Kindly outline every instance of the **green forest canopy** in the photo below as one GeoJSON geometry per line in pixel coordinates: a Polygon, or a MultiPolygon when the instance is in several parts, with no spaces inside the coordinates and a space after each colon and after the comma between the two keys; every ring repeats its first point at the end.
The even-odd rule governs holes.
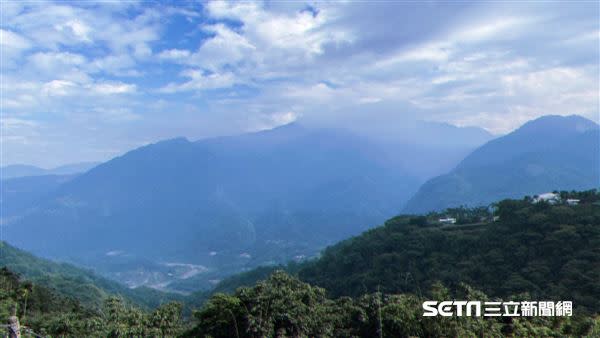
{"type": "MultiPolygon", "coordinates": [[[[184,314],[181,302],[168,302],[152,310],[121,297],[114,297],[110,291],[104,291],[98,300],[90,301],[94,294],[81,295],[94,287],[95,280],[85,279],[84,289],[78,289],[71,274],[68,283],[59,283],[62,274],[75,267],[66,266],[64,272],[51,264],[51,270],[23,270],[34,256],[18,257],[23,252],[15,251],[9,263],[33,277],[30,282],[4,267],[0,272],[0,315],[5,318],[15,311],[24,325],[38,333],[54,336],[111,336],[142,335],[234,337],[290,336],[369,337],[440,336],[506,335],[529,336],[599,335],[600,331],[599,307],[600,215],[600,195],[595,191],[562,194],[562,198],[578,198],[579,205],[534,203],[531,198],[501,201],[492,208],[458,208],[424,216],[400,216],[390,220],[383,226],[328,248],[320,259],[312,262],[287,266],[288,274],[268,266],[222,282],[220,291],[231,291],[241,284],[247,284],[232,293],[216,293],[190,317],[184,314]],[[487,318],[423,318],[421,306],[423,300],[443,300],[455,298],[483,300],[489,299],[522,300],[573,300],[574,317],[493,319],[487,318]],[[457,224],[440,224],[439,218],[456,216],[457,224]],[[48,284],[41,275],[60,279],[48,284]]],[[[10,246],[2,245],[3,252],[10,252],[10,246]]]]}

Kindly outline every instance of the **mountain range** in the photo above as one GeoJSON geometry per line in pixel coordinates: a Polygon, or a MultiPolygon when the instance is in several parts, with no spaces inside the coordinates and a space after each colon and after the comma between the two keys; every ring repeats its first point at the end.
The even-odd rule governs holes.
{"type": "Polygon", "coordinates": [[[471,206],[487,205],[492,202],[506,198],[520,198],[526,195],[533,195],[555,190],[580,190],[600,187],[600,130],[598,124],[579,116],[570,116],[545,116],[529,122],[511,133],[488,142],[470,154],[448,173],[428,180],[408,202],[403,211],[409,213],[423,213],[462,205],[471,206]]]}
{"type": "MultiPolygon", "coordinates": [[[[334,128],[309,128],[295,123],[270,130],[233,136],[192,141],[182,138],[167,140],[136,149],[58,184],[9,219],[4,219],[4,236],[9,242],[43,256],[61,259],[96,268],[102,273],[133,286],[150,285],[161,288],[167,286],[173,278],[164,273],[166,266],[187,266],[186,280],[192,278],[195,286],[209,287],[211,282],[229,274],[260,265],[285,262],[291,259],[301,260],[314,256],[324,247],[346,237],[357,234],[397,213],[424,179],[415,175],[420,164],[438,168],[437,173],[463,153],[475,148],[487,134],[481,130],[460,128],[432,123],[421,123],[423,133],[437,135],[438,140],[427,146],[427,150],[378,141],[361,134],[334,128]],[[465,141],[453,146],[440,146],[442,139],[452,133],[460,133],[465,141]],[[423,160],[438,157],[439,161],[423,160]]],[[[12,180],[6,187],[17,184],[12,180]]]]}
{"type": "Polygon", "coordinates": [[[2,218],[4,222],[10,221],[14,217],[18,217],[24,213],[38,202],[42,200],[49,194],[68,181],[74,178],[77,175],[44,175],[40,176],[26,176],[7,179],[0,181],[0,205],[2,212],[2,218]]]}
{"type": "Polygon", "coordinates": [[[226,276],[258,266],[305,260],[316,256],[327,246],[373,227],[404,210],[410,213],[420,213],[462,205],[484,205],[505,198],[536,194],[557,189],[588,189],[598,187],[598,125],[581,117],[546,116],[528,123],[512,133],[490,141],[491,135],[477,128],[459,128],[444,124],[421,122],[409,125],[419,129],[394,137],[391,131],[380,137],[338,128],[313,128],[295,123],[260,132],[192,141],[180,138],[158,142],[133,150],[78,175],[26,177],[2,180],[3,235],[10,243],[44,257],[59,259],[94,268],[97,272],[133,287],[145,285],[160,289],[190,292],[202,288],[209,288],[226,276]],[[441,174],[422,185],[425,179],[441,174]]]}
{"type": "Polygon", "coordinates": [[[49,169],[46,169],[35,166],[29,165],[17,164],[4,166],[0,168],[0,176],[2,180],[20,177],[33,176],[58,175],[71,175],[85,172],[99,164],[99,162],[82,162],[80,163],[76,163],[64,165],[49,169]]]}

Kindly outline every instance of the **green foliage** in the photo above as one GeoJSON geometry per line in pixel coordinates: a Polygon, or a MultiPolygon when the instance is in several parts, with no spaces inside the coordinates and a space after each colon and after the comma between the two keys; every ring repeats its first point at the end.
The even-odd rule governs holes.
{"type": "Polygon", "coordinates": [[[381,337],[473,337],[477,336],[502,337],[507,335],[561,337],[567,335],[592,335],[598,332],[600,321],[599,317],[495,317],[423,317],[422,302],[428,299],[444,300],[458,299],[486,301],[488,297],[483,293],[461,283],[453,292],[436,282],[429,291],[430,298],[409,294],[386,295],[378,292],[363,295],[357,298],[343,297],[333,300],[326,297],[323,289],[309,285],[278,270],[265,281],[261,281],[251,288],[244,287],[237,290],[233,295],[215,294],[200,311],[194,313],[198,323],[185,335],[196,337],[381,337]]]}
{"type": "Polygon", "coordinates": [[[325,300],[325,290],[311,286],[287,275],[281,271],[277,271],[266,280],[258,283],[252,288],[245,287],[239,288],[233,296],[222,294],[217,294],[210,299],[205,307],[195,314],[200,324],[192,331],[193,335],[217,337],[229,337],[246,336],[257,337],[284,336],[326,336],[330,329],[325,321],[328,315],[327,308],[320,306],[325,300]]]}
{"type": "Polygon", "coordinates": [[[0,266],[6,267],[35,283],[55,290],[62,295],[76,299],[84,306],[99,308],[110,295],[120,295],[129,302],[145,308],[152,308],[171,301],[183,301],[185,297],[175,294],[162,292],[157,290],[144,287],[133,289],[128,288],[118,283],[99,276],[93,272],[70,264],[53,262],[45,259],[39,258],[26,252],[13,247],[5,242],[0,241],[0,266]]]}
{"type": "MultiPolygon", "coordinates": [[[[24,280],[6,267],[0,269],[0,317],[5,318],[15,313],[23,326],[46,336],[139,337],[391,337],[471,337],[536,336],[553,337],[576,336],[600,336],[600,290],[598,286],[600,253],[600,193],[594,192],[561,192],[561,197],[581,199],[580,205],[532,203],[532,199],[500,201],[492,208],[457,208],[416,218],[412,216],[397,216],[381,227],[327,249],[320,260],[304,264],[291,264],[284,268],[300,277],[299,279],[270,266],[225,280],[218,290],[226,292],[241,284],[233,294],[215,293],[190,319],[183,316],[184,308],[180,302],[165,302],[151,310],[137,306],[129,299],[112,290],[106,281],[71,266],[42,261],[2,243],[3,261],[35,278],[24,280]],[[572,300],[574,305],[574,317],[423,317],[422,303],[426,300],[572,300]],[[464,220],[455,225],[439,224],[440,217],[453,217],[464,220]]],[[[207,294],[195,294],[193,298],[197,305],[207,294]]]]}
{"type": "Polygon", "coordinates": [[[483,210],[452,209],[440,214],[429,214],[426,227],[421,219],[414,225],[415,218],[407,216],[396,217],[380,227],[326,249],[321,259],[311,262],[299,270],[301,280],[326,288],[332,296],[357,296],[380,289],[385,293],[421,293],[439,280],[452,289],[462,281],[472,285],[495,297],[504,297],[525,292],[535,299],[573,300],[577,311],[600,312],[600,250],[600,208],[597,204],[600,194],[593,191],[579,193],[562,193],[565,197],[581,199],[580,204],[575,206],[563,204],[531,203],[529,199],[500,201],[495,207],[499,220],[480,222],[483,210]],[[441,215],[460,216],[478,221],[472,224],[436,225],[434,220],[441,215]]]}
{"type": "Polygon", "coordinates": [[[99,308],[84,307],[78,300],[60,295],[55,291],[31,282],[21,280],[19,276],[6,268],[1,268],[0,273],[0,318],[7,318],[15,313],[19,318],[22,326],[42,335],[78,337],[88,336],[97,337],[121,337],[125,336],[146,337],[154,336],[169,337],[178,336],[184,329],[182,318],[182,304],[174,302],[165,304],[150,312],[128,304],[122,298],[114,296],[107,297],[99,308]]]}

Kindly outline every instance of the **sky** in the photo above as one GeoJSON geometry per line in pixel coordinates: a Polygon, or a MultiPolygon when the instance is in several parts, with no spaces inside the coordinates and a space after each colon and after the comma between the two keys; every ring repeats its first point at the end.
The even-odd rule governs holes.
{"type": "Polygon", "coordinates": [[[577,114],[599,122],[600,7],[597,1],[546,2],[352,1],[328,2],[277,1],[257,2],[202,2],[186,1],[158,2],[87,2],[5,1],[0,2],[1,94],[1,126],[2,165],[21,163],[50,167],[73,162],[106,160],[147,143],[180,136],[195,139],[267,129],[295,121],[349,127],[370,120],[384,119],[388,124],[400,123],[407,116],[421,120],[445,122],[460,126],[478,126],[498,135],[509,132],[530,119],[549,114],[577,114]]]}

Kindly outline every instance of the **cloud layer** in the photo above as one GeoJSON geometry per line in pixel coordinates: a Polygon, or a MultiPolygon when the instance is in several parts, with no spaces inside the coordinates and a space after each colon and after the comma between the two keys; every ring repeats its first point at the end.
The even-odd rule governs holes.
{"type": "Polygon", "coordinates": [[[174,6],[142,2],[104,3],[37,2],[33,3],[2,2],[0,35],[2,82],[2,125],[3,163],[30,163],[49,166],[75,161],[102,160],[145,143],[176,136],[196,138],[269,128],[303,118],[308,123],[343,125],[349,127],[371,115],[374,121],[383,116],[392,124],[408,117],[482,127],[494,133],[507,133],[527,120],[546,114],[580,114],[598,122],[600,35],[597,3],[465,3],[429,2],[425,3],[385,2],[367,3],[233,2],[179,3],[174,6]]]}

